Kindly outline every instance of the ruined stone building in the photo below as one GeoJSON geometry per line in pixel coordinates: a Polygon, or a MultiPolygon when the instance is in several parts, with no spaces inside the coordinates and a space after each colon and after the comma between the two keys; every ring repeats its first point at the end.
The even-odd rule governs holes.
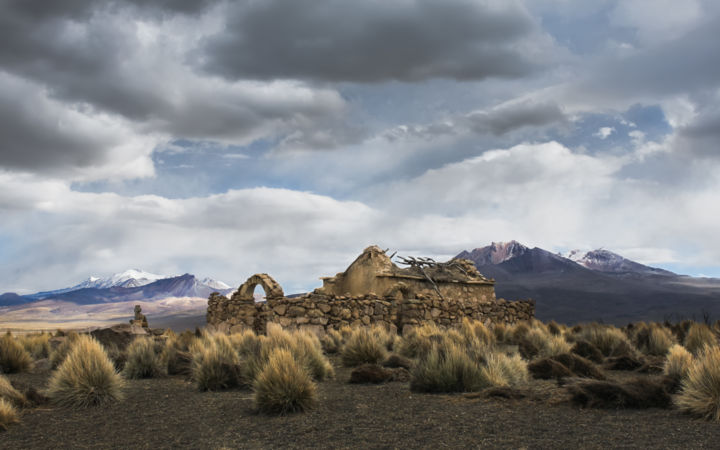
{"type": "Polygon", "coordinates": [[[459,324],[466,317],[486,322],[509,323],[532,319],[535,305],[533,300],[513,301],[495,299],[494,280],[483,277],[470,260],[453,260],[443,263],[437,263],[427,258],[399,258],[409,267],[399,268],[384,251],[376,246],[370,246],[343,272],[331,277],[322,277],[323,286],[310,293],[295,297],[286,297],[278,283],[266,274],[253,274],[229,299],[217,293],[212,293],[208,301],[207,323],[219,330],[236,330],[248,327],[263,333],[268,322],[275,322],[284,327],[310,328],[317,332],[346,325],[360,325],[381,324],[401,331],[406,327],[431,322],[445,327],[459,324]],[[253,295],[256,285],[261,285],[266,292],[266,302],[256,302],[253,295]]]}

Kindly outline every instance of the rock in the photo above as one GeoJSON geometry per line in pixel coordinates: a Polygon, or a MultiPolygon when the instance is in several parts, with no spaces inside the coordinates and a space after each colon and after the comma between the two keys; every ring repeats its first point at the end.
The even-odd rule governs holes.
{"type": "Polygon", "coordinates": [[[273,311],[277,314],[281,316],[285,315],[287,308],[287,306],[285,305],[278,305],[273,308],[273,311]]]}
{"type": "Polygon", "coordinates": [[[297,317],[304,316],[306,309],[300,306],[291,306],[288,310],[288,315],[291,317],[297,317]]]}
{"type": "Polygon", "coordinates": [[[96,329],[90,332],[90,335],[100,342],[106,348],[115,346],[114,347],[121,351],[125,350],[129,344],[137,335],[147,335],[147,332],[142,327],[134,326],[127,324],[120,324],[107,328],[96,329]]]}
{"type": "Polygon", "coordinates": [[[357,367],[352,371],[349,382],[354,384],[373,383],[377,384],[388,381],[393,377],[393,372],[378,365],[374,364],[364,364],[357,367]]]}

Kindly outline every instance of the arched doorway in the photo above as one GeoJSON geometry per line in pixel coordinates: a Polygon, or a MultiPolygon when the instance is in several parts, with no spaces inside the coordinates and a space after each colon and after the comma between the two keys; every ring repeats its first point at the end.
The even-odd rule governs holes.
{"type": "Polygon", "coordinates": [[[255,297],[256,287],[260,286],[264,292],[266,300],[269,299],[280,298],[284,297],[284,293],[280,285],[271,277],[267,274],[263,273],[264,274],[256,274],[247,279],[245,283],[238,288],[238,292],[240,299],[255,302],[255,297]]]}

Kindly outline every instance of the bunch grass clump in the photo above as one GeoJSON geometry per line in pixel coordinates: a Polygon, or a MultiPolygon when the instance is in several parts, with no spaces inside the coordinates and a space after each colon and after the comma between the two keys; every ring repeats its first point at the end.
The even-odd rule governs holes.
{"type": "Polygon", "coordinates": [[[63,333],[64,340],[51,352],[50,357],[51,366],[54,368],[58,367],[63,361],[79,337],[80,336],[76,331],[72,331],[66,334],[63,333]]]}
{"type": "Polygon", "coordinates": [[[284,348],[274,348],[269,356],[267,364],[258,375],[254,383],[254,402],[257,409],[261,412],[271,414],[283,414],[306,411],[314,407],[316,403],[316,388],[310,376],[302,365],[295,359],[290,351],[284,348]]]}
{"type": "Polygon", "coordinates": [[[212,336],[205,335],[192,343],[190,351],[192,355],[192,377],[200,390],[205,391],[209,390],[214,391],[230,388],[238,385],[240,381],[239,366],[240,360],[228,337],[222,334],[217,334],[212,336]]]}
{"type": "Polygon", "coordinates": [[[696,355],[703,351],[706,346],[717,346],[718,344],[716,336],[706,324],[700,323],[692,323],[688,330],[684,340],[684,347],[693,354],[696,355]]]}
{"type": "Polygon", "coordinates": [[[593,323],[582,327],[576,335],[576,338],[587,341],[600,350],[604,357],[617,356],[632,356],[636,351],[625,334],[619,329],[613,326],[604,325],[593,323]]]}
{"type": "Polygon", "coordinates": [[[127,350],[127,359],[122,373],[127,378],[135,379],[159,377],[167,375],[168,369],[168,364],[165,355],[157,354],[155,342],[151,338],[145,337],[141,337],[132,341],[127,350]]]}
{"type": "Polygon", "coordinates": [[[403,335],[396,346],[396,352],[407,358],[416,358],[427,353],[431,349],[432,340],[443,335],[443,331],[438,328],[434,323],[429,323],[421,326],[413,328],[403,335]]]}
{"type": "Polygon", "coordinates": [[[720,421],[720,346],[707,346],[699,354],[688,370],[687,375],[681,382],[681,391],[677,399],[677,405],[683,410],[694,415],[716,422],[720,421]]]}
{"type": "Polygon", "coordinates": [[[639,350],[645,354],[653,356],[662,356],[666,355],[668,351],[676,342],[671,330],[656,323],[647,324],[640,322],[634,326],[630,333],[633,345],[639,350]]]}
{"type": "Polygon", "coordinates": [[[324,351],[329,354],[334,354],[339,352],[343,344],[343,338],[341,333],[337,330],[333,329],[329,329],[326,333],[321,339],[321,343],[324,351]]]}
{"type": "Polygon", "coordinates": [[[667,376],[675,380],[681,380],[686,376],[693,362],[693,355],[682,346],[678,344],[675,344],[669,349],[663,369],[663,373],[667,376]]]}
{"type": "Polygon", "coordinates": [[[25,349],[22,344],[17,341],[9,332],[0,338],[0,368],[3,373],[12,373],[25,372],[31,368],[33,361],[32,357],[25,349]]]}
{"type": "Polygon", "coordinates": [[[51,347],[49,342],[51,335],[43,332],[39,334],[33,334],[22,336],[20,340],[26,351],[35,359],[48,358],[51,352],[51,347]]]}
{"type": "Polygon", "coordinates": [[[13,404],[3,398],[0,398],[0,430],[7,430],[11,424],[19,423],[18,412],[13,404]]]}
{"type": "Polygon", "coordinates": [[[341,356],[342,364],[347,367],[354,367],[366,363],[373,364],[377,364],[383,361],[387,356],[387,348],[383,339],[378,333],[364,327],[359,327],[354,329],[346,341],[341,350],[341,356]]]}
{"type": "Polygon", "coordinates": [[[9,380],[5,376],[0,375],[0,398],[5,400],[11,403],[16,407],[22,407],[26,405],[27,401],[25,395],[23,394],[13,387],[9,380]]]}
{"type": "Polygon", "coordinates": [[[483,354],[478,353],[479,347],[468,348],[449,339],[442,339],[434,341],[428,353],[420,357],[417,363],[411,368],[411,390],[422,392],[472,392],[491,387],[514,386],[527,381],[528,377],[527,363],[518,355],[510,357],[502,353],[496,352],[489,346],[485,346],[483,354]]]}
{"type": "Polygon", "coordinates": [[[291,332],[283,329],[275,324],[268,324],[267,333],[267,339],[262,341],[262,347],[261,356],[257,369],[262,369],[262,366],[269,360],[269,356],[272,351],[277,348],[284,348],[291,352],[291,353],[301,365],[307,369],[309,373],[314,379],[319,380],[334,377],[334,370],[331,364],[322,351],[322,346],[316,335],[308,331],[296,330],[291,332]]]}
{"type": "Polygon", "coordinates": [[[87,334],[78,337],[62,363],[50,379],[47,394],[51,401],[61,406],[68,407],[78,407],[101,406],[119,401],[123,397],[122,390],[124,383],[111,362],[101,344],[87,334]]]}

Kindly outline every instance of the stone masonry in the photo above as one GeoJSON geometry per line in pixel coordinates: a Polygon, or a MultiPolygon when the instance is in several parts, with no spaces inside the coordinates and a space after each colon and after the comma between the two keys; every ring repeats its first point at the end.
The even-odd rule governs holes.
{"type": "Polygon", "coordinates": [[[344,272],[332,277],[323,278],[323,287],[298,297],[285,297],[279,285],[267,274],[255,274],[235,292],[230,299],[217,293],[212,293],[208,301],[207,323],[220,331],[235,331],[246,327],[263,334],[268,322],[275,322],[286,328],[307,328],[320,334],[329,328],[339,328],[345,325],[353,326],[379,324],[398,331],[431,322],[443,327],[458,326],[465,317],[488,323],[513,323],[534,318],[535,303],[531,300],[509,301],[495,298],[494,281],[481,276],[469,260],[459,260],[422,267],[398,268],[383,251],[374,245],[366,249],[344,272]],[[253,298],[254,289],[259,283],[266,292],[266,302],[255,302],[253,298]]]}

